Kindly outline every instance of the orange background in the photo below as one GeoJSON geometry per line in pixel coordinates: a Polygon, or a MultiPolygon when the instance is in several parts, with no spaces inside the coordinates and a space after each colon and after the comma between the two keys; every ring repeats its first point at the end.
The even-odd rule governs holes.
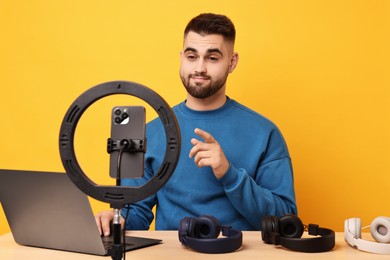
{"type": "MultiPolygon", "coordinates": [[[[183,100],[186,95],[179,78],[179,54],[182,44],[182,33],[189,19],[203,12],[213,12],[227,14],[236,25],[237,33],[236,51],[241,55],[238,67],[228,80],[228,95],[271,119],[279,126],[287,141],[294,165],[296,194],[300,217],[306,223],[316,223],[342,232],[344,218],[360,217],[365,225],[378,215],[390,216],[390,207],[387,200],[390,188],[390,106],[389,47],[390,1],[353,0],[237,1],[218,0],[210,1],[107,1],[97,0],[75,1],[4,1],[0,2],[0,121],[0,168],[54,171],[63,171],[58,148],[59,129],[63,118],[71,103],[87,89],[101,83],[114,80],[126,80],[138,82],[155,90],[172,106],[183,100]]],[[[140,100],[118,96],[97,102],[83,116],[78,126],[75,140],[78,159],[85,172],[98,183],[113,182],[108,176],[108,156],[104,148],[110,129],[110,110],[113,105],[138,105],[140,100]]],[[[0,234],[10,230],[0,209],[0,234]]],[[[109,207],[105,204],[91,199],[94,212],[109,207]]],[[[156,115],[148,108],[147,120],[156,115]]]]}

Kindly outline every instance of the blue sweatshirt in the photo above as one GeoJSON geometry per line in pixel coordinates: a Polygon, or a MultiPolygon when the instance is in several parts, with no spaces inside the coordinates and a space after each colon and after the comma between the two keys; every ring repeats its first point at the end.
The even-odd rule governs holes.
{"type": "MultiPolygon", "coordinates": [[[[293,178],[293,174],[291,160],[283,137],[278,129],[271,121],[233,100],[228,98],[225,105],[215,110],[207,111],[195,111],[188,108],[184,102],[172,107],[180,127],[182,145],[179,162],[173,174],[166,184],[154,195],[144,200],[131,205],[125,229],[140,230],[148,229],[154,217],[151,209],[156,205],[156,230],[177,230],[181,219],[185,217],[198,217],[202,215],[213,215],[224,225],[228,225],[241,230],[261,230],[261,218],[265,215],[281,216],[285,214],[297,214],[293,178]],[[210,167],[199,168],[189,156],[192,138],[201,138],[194,133],[194,128],[199,128],[208,132],[216,139],[221,146],[230,164],[230,168],[222,178],[217,179],[210,167]]],[[[136,186],[144,183],[156,173],[162,164],[165,151],[165,131],[160,119],[157,118],[147,124],[146,132],[147,142],[147,151],[145,155],[145,175],[143,179],[128,179],[122,180],[122,185],[136,186]]],[[[126,216],[127,207],[122,212],[122,216],[126,216]]]]}

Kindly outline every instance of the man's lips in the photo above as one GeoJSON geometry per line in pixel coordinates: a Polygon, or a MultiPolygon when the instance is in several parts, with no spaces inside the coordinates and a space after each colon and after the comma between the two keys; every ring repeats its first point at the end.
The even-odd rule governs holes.
{"type": "Polygon", "coordinates": [[[205,81],[210,79],[210,77],[208,76],[198,76],[192,75],[190,78],[196,81],[205,81]]]}

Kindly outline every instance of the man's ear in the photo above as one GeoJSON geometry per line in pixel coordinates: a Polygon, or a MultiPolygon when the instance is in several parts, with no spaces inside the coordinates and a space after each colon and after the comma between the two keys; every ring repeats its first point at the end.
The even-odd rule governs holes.
{"type": "Polygon", "coordinates": [[[231,58],[229,66],[229,73],[232,73],[236,67],[239,59],[239,56],[237,52],[234,52],[231,58]]]}

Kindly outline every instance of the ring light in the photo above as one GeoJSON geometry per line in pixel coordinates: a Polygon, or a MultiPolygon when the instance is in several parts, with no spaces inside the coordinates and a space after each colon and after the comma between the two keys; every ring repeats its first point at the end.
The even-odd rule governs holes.
{"type": "Polygon", "coordinates": [[[59,140],[60,155],[64,167],[68,176],[77,187],[86,194],[98,200],[109,203],[112,208],[123,208],[126,204],[130,204],[139,201],[152,195],[166,183],[173,173],[179,159],[181,139],[179,127],[175,115],[167,103],[156,93],[152,90],[138,83],[123,81],[113,81],[100,84],[90,89],[85,92],[75,100],[66,113],[61,126],[59,140]],[[137,97],[148,103],[157,113],[161,119],[166,133],[166,149],[163,163],[157,173],[147,182],[143,185],[138,187],[118,186],[100,186],[96,184],[88,178],[81,168],[75,155],[74,144],[74,136],[76,127],[79,120],[87,108],[95,102],[100,99],[108,95],[125,94],[137,97]]]}

